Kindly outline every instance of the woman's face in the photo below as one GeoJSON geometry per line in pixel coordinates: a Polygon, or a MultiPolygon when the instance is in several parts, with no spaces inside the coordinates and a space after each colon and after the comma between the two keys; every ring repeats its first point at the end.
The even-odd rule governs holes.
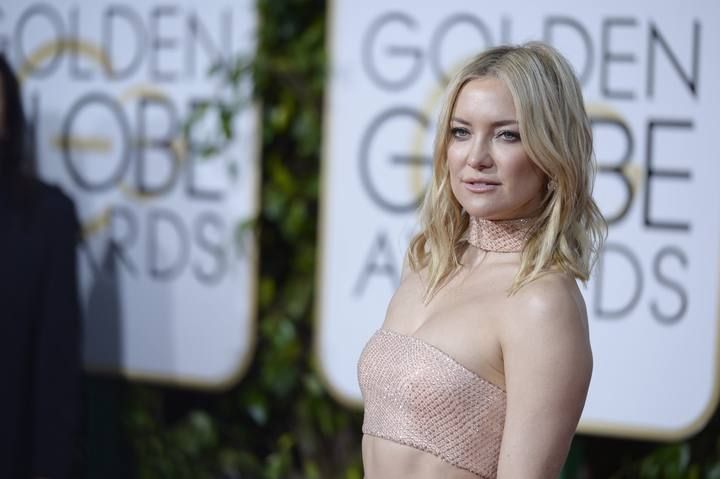
{"type": "Polygon", "coordinates": [[[514,219],[531,216],[540,208],[546,181],[545,176],[526,154],[520,135],[513,99],[509,90],[501,80],[494,77],[484,77],[470,81],[462,87],[453,110],[450,121],[451,137],[448,144],[447,159],[453,194],[469,215],[494,220],[514,219]]]}

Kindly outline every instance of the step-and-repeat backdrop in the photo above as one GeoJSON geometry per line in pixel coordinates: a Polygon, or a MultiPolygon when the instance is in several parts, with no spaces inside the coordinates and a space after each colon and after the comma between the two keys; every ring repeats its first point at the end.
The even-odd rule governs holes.
{"type": "Polygon", "coordinates": [[[584,291],[590,317],[595,369],[580,431],[654,438],[678,438],[702,428],[716,406],[718,395],[718,251],[720,247],[720,161],[717,150],[720,71],[720,5],[712,0],[685,3],[644,1],[575,2],[568,0],[504,2],[424,2],[393,0],[359,2],[336,0],[330,3],[328,43],[331,69],[327,98],[323,174],[317,352],[326,381],[340,401],[360,405],[356,366],[363,345],[382,322],[390,296],[399,283],[402,260],[410,237],[417,228],[415,211],[431,171],[431,144],[435,121],[446,78],[468,56],[497,44],[541,40],[551,43],[567,56],[578,73],[592,119],[599,170],[595,195],[610,224],[609,238],[592,280],[584,291]]]}
{"type": "MultiPolygon", "coordinates": [[[[700,429],[713,411],[718,400],[718,255],[720,228],[714,113],[720,109],[720,67],[713,61],[720,41],[720,8],[711,0],[676,7],[672,2],[608,2],[580,7],[570,0],[470,6],[465,2],[351,1],[330,1],[328,42],[331,66],[326,109],[318,295],[317,351],[326,381],[339,401],[360,405],[355,366],[362,347],[382,322],[389,298],[398,284],[404,251],[417,225],[415,211],[431,172],[431,146],[435,120],[447,77],[468,56],[494,45],[544,39],[568,56],[581,80],[592,119],[599,167],[595,195],[610,224],[609,238],[592,280],[584,291],[590,316],[596,367],[580,431],[654,438],[679,438],[700,429]]],[[[186,119],[203,104],[227,93],[206,74],[212,64],[254,50],[255,12],[250,2],[216,0],[157,3],[128,0],[121,2],[11,2],[0,5],[0,45],[20,74],[42,178],[62,186],[77,202],[85,240],[79,254],[85,327],[85,363],[90,370],[119,372],[131,377],[207,387],[228,385],[238,378],[252,353],[256,247],[240,226],[257,211],[256,117],[250,108],[233,123],[237,141],[211,157],[201,154],[220,127],[213,118],[204,118],[188,138],[181,133],[186,119]]]]}
{"type": "Polygon", "coordinates": [[[182,133],[189,117],[205,104],[227,96],[220,83],[207,75],[212,66],[254,51],[255,10],[251,1],[225,0],[150,2],[135,0],[109,1],[45,2],[13,0],[0,4],[0,47],[20,74],[27,114],[33,126],[39,173],[46,180],[59,185],[76,201],[85,240],[79,251],[84,328],[84,359],[88,370],[117,372],[136,378],[205,387],[223,387],[237,379],[249,361],[253,347],[255,248],[250,235],[236,234],[243,223],[255,215],[257,200],[256,114],[250,107],[231,125],[237,137],[230,146],[208,156],[203,154],[222,128],[214,115],[203,116],[187,137],[182,133]]]}

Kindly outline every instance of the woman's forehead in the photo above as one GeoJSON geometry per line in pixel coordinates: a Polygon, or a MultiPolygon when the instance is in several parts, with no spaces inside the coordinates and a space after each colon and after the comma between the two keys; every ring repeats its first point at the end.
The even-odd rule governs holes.
{"type": "Polygon", "coordinates": [[[515,106],[513,96],[503,81],[495,77],[481,77],[469,81],[463,85],[458,94],[453,110],[453,116],[480,116],[507,117],[508,120],[515,118],[515,106]]]}

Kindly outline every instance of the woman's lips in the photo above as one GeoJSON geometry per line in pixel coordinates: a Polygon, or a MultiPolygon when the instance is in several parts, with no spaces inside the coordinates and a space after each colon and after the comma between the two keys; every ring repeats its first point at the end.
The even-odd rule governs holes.
{"type": "Polygon", "coordinates": [[[491,183],[479,181],[477,182],[464,182],[464,186],[470,191],[474,193],[482,193],[491,192],[495,190],[499,187],[499,183],[491,183]]]}

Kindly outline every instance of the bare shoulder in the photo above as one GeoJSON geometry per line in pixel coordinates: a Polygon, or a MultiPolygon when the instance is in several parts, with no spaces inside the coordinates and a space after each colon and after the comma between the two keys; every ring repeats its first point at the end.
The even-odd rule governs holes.
{"type": "Polygon", "coordinates": [[[403,260],[401,274],[401,282],[405,280],[408,276],[410,274],[414,272],[412,269],[410,264],[409,251],[406,251],[403,260]]]}
{"type": "Polygon", "coordinates": [[[543,276],[525,286],[509,299],[511,315],[504,319],[500,337],[507,394],[507,410],[497,477],[556,477],[561,468],[583,409],[592,374],[593,362],[588,333],[585,307],[575,280],[567,275],[552,273],[543,276]]]}
{"type": "Polygon", "coordinates": [[[522,288],[508,300],[512,316],[504,321],[502,336],[505,343],[522,343],[533,340],[549,341],[558,346],[565,344],[572,345],[573,350],[579,346],[589,352],[589,344],[587,318],[585,303],[574,278],[562,273],[547,273],[522,288]]]}
{"type": "Polygon", "coordinates": [[[423,304],[423,295],[424,289],[420,276],[420,272],[412,270],[407,253],[404,258],[399,284],[397,288],[390,299],[385,318],[383,323],[383,327],[403,332],[413,332],[417,327],[416,320],[422,316],[421,311],[423,304]]]}
{"type": "Polygon", "coordinates": [[[580,292],[575,279],[566,274],[552,272],[544,275],[526,285],[518,291],[510,299],[510,306],[516,311],[529,322],[556,323],[574,322],[584,324],[586,320],[586,309],[583,297],[580,292]]]}

